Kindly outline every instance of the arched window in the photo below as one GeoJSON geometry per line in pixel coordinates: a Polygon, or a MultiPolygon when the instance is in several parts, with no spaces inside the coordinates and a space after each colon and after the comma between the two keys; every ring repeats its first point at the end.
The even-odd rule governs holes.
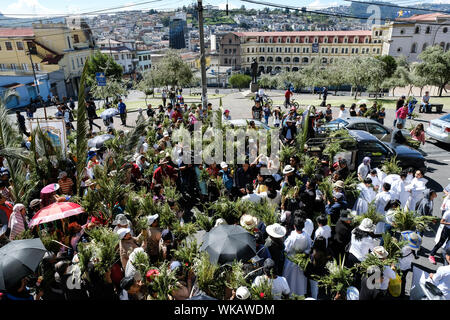
{"type": "Polygon", "coordinates": [[[405,29],[401,29],[400,32],[401,36],[402,35],[405,33],[405,29]]]}
{"type": "Polygon", "coordinates": [[[262,55],[259,59],[260,62],[264,62],[265,60],[265,59],[262,55]]]}
{"type": "Polygon", "coordinates": [[[286,42],[288,43],[292,42],[291,41],[290,37],[287,37],[286,42]]]}
{"type": "Polygon", "coordinates": [[[308,63],[309,61],[310,60],[306,57],[305,57],[303,58],[302,59],[302,63],[308,63]]]}
{"type": "Polygon", "coordinates": [[[411,53],[417,53],[417,43],[413,43],[411,47],[411,53]]]}
{"type": "Polygon", "coordinates": [[[354,43],[358,43],[359,42],[359,38],[358,37],[354,37],[354,43]]]}
{"type": "Polygon", "coordinates": [[[298,67],[294,67],[293,66],[292,71],[295,72],[299,71],[299,68],[298,67]]]}
{"type": "Polygon", "coordinates": [[[296,44],[297,43],[299,43],[299,38],[297,36],[295,39],[296,44]]]}
{"type": "Polygon", "coordinates": [[[344,43],[348,43],[348,38],[346,36],[344,39],[344,43]]]}
{"type": "Polygon", "coordinates": [[[309,43],[309,37],[305,37],[304,39],[304,43],[309,43]]]}
{"type": "Polygon", "coordinates": [[[281,67],[280,66],[276,66],[278,67],[275,67],[275,72],[280,72],[281,71],[281,67]]]}
{"type": "Polygon", "coordinates": [[[314,43],[318,43],[318,37],[315,37],[314,39],[314,43]]]}
{"type": "Polygon", "coordinates": [[[278,37],[278,38],[277,42],[280,43],[281,43],[281,37],[278,37]]]}
{"type": "Polygon", "coordinates": [[[267,62],[273,62],[273,57],[268,57],[267,60],[267,62]]]}
{"type": "Polygon", "coordinates": [[[448,32],[448,28],[446,27],[443,28],[443,33],[447,33],[448,32]]]}
{"type": "Polygon", "coordinates": [[[332,57],[330,60],[330,64],[332,64],[334,60],[333,59],[332,57]]]}
{"type": "Polygon", "coordinates": [[[259,66],[259,72],[264,73],[264,66],[259,66]]]}
{"type": "Polygon", "coordinates": [[[323,41],[324,43],[328,43],[328,37],[324,37],[323,41]]]}
{"type": "Polygon", "coordinates": [[[429,26],[427,26],[426,31],[425,33],[428,34],[431,32],[431,27],[429,26]]]}
{"type": "Polygon", "coordinates": [[[422,49],[422,51],[426,50],[426,49],[428,45],[427,43],[424,43],[422,49]]]}
{"type": "Polygon", "coordinates": [[[334,37],[334,41],[333,39],[334,43],[338,43],[338,37],[334,37]]]}
{"type": "Polygon", "coordinates": [[[300,59],[299,57],[294,57],[293,60],[294,63],[299,63],[300,59]]]}
{"type": "Polygon", "coordinates": [[[322,62],[323,64],[327,64],[328,63],[328,59],[326,58],[322,58],[322,62]]]}
{"type": "Polygon", "coordinates": [[[280,57],[276,57],[275,60],[277,62],[282,62],[282,58],[280,57]]]}
{"type": "Polygon", "coordinates": [[[285,63],[288,63],[292,60],[288,57],[285,57],[284,60],[285,63]]]}
{"type": "Polygon", "coordinates": [[[273,67],[269,66],[267,68],[267,73],[271,73],[272,72],[272,68],[273,67]]]}
{"type": "Polygon", "coordinates": [[[415,34],[419,34],[420,32],[420,27],[418,26],[416,26],[415,30],[415,34]]]}
{"type": "Polygon", "coordinates": [[[378,36],[378,31],[375,31],[375,36],[378,36]]]}

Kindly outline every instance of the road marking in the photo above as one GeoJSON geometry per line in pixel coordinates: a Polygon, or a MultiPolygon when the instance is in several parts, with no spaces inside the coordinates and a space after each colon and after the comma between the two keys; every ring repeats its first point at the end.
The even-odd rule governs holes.
{"type": "Polygon", "coordinates": [[[442,161],[449,162],[450,162],[450,159],[445,159],[442,161]]]}

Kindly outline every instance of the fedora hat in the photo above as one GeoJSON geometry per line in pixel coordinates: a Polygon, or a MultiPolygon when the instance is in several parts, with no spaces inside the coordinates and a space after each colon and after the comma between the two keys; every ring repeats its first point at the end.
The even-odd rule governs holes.
{"type": "Polygon", "coordinates": [[[257,218],[253,216],[248,214],[245,214],[241,216],[240,223],[241,226],[247,229],[252,229],[256,227],[258,223],[258,219],[257,218]]]}
{"type": "Polygon", "coordinates": [[[268,235],[274,238],[281,238],[285,236],[287,231],[286,232],[286,228],[277,223],[267,226],[266,231],[268,235]]]}
{"type": "Polygon", "coordinates": [[[360,230],[368,232],[374,232],[375,228],[375,226],[370,218],[364,218],[358,227],[360,230]]]}
{"type": "Polygon", "coordinates": [[[387,258],[389,254],[383,246],[377,246],[372,249],[372,254],[376,256],[381,259],[383,259],[387,258]]]}
{"type": "Polygon", "coordinates": [[[114,225],[128,225],[129,223],[129,221],[124,214],[118,214],[115,218],[115,220],[111,223],[114,225]]]}
{"type": "Polygon", "coordinates": [[[290,165],[286,165],[283,170],[283,174],[287,174],[295,171],[295,169],[290,165]]]}

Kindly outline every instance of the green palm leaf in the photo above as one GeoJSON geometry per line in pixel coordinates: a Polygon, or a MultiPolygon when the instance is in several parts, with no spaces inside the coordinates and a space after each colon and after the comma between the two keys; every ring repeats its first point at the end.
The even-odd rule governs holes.
{"type": "Polygon", "coordinates": [[[83,171],[85,167],[85,160],[87,156],[88,149],[87,136],[88,129],[86,121],[87,121],[87,111],[85,101],[85,85],[87,77],[88,71],[88,64],[90,63],[85,63],[82,74],[80,82],[79,93],[78,97],[77,120],[76,148],[76,156],[77,160],[76,169],[77,173],[76,186],[77,193],[79,196],[81,180],[83,176],[83,171]]]}

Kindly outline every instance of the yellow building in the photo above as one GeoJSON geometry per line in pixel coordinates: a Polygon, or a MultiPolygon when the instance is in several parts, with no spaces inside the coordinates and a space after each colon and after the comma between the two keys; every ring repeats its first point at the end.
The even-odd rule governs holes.
{"type": "Polygon", "coordinates": [[[353,31],[317,31],[295,32],[235,32],[225,35],[220,41],[220,65],[225,66],[231,66],[235,70],[242,70],[249,73],[253,59],[257,60],[260,72],[271,73],[285,71],[296,71],[309,64],[319,60],[324,66],[328,65],[338,58],[347,57],[354,55],[381,55],[382,45],[381,40],[372,40],[372,34],[370,30],[355,30],[353,31]]]}
{"type": "Polygon", "coordinates": [[[78,27],[70,27],[66,24],[60,23],[56,23],[44,24],[40,23],[32,25],[32,28],[0,28],[0,70],[6,71],[27,72],[32,72],[32,67],[29,54],[31,53],[31,57],[35,71],[42,72],[52,72],[62,69],[64,72],[64,78],[66,85],[68,96],[76,96],[78,93],[79,81],[84,64],[87,59],[93,52],[94,45],[91,32],[89,28],[82,20],[78,27]]]}

